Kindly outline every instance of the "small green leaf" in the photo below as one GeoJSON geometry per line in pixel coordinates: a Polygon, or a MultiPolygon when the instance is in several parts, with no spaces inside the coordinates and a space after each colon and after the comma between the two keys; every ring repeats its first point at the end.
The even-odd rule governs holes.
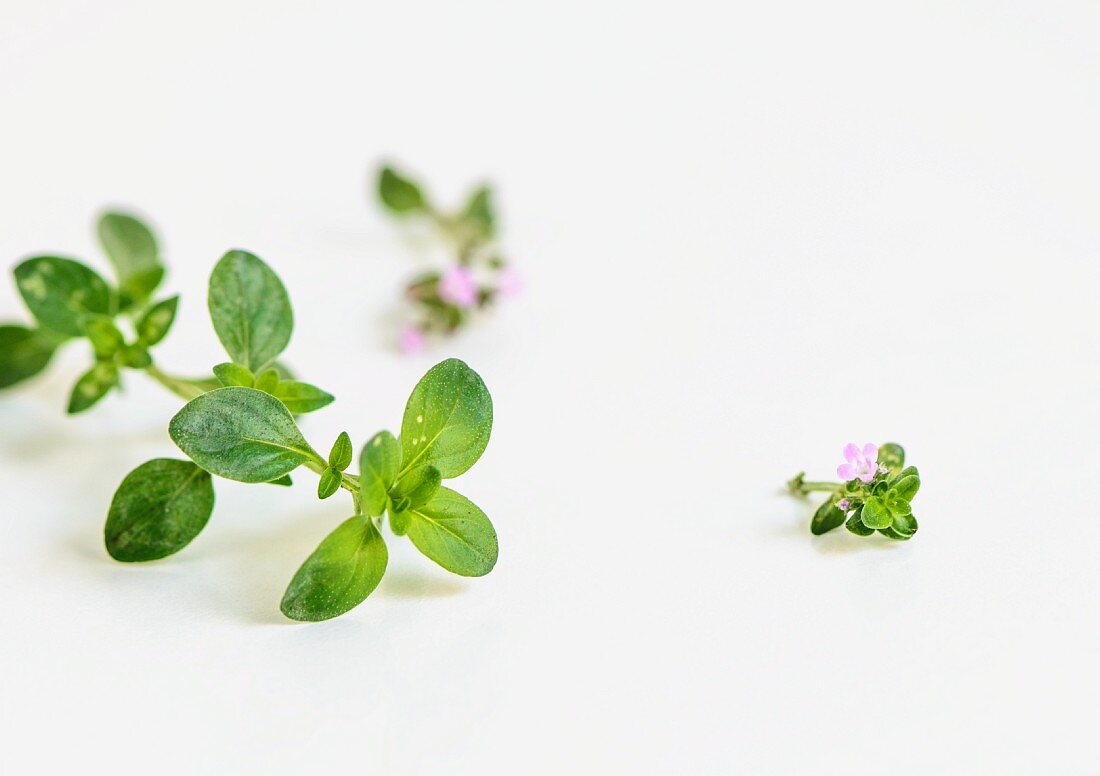
{"type": "Polygon", "coordinates": [[[493,236],[495,228],[495,217],[492,204],[492,193],[489,186],[481,186],[473,192],[464,209],[461,218],[481,240],[488,240],[493,236]]]}
{"type": "Polygon", "coordinates": [[[366,514],[373,517],[383,514],[387,507],[389,490],[397,479],[401,457],[401,447],[399,442],[389,431],[382,431],[373,436],[362,449],[360,459],[360,492],[362,507],[366,514]]]}
{"type": "Polygon", "coordinates": [[[292,413],[299,414],[308,413],[323,408],[334,401],[334,396],[310,384],[294,380],[283,380],[276,385],[272,393],[283,402],[292,413]]]}
{"type": "Polygon", "coordinates": [[[869,528],[863,524],[859,511],[851,515],[845,523],[845,527],[852,533],[862,537],[870,536],[874,533],[874,529],[869,528]]]}
{"type": "Polygon", "coordinates": [[[456,477],[468,470],[478,459],[486,448],[491,433],[493,414],[492,400],[486,387],[479,375],[459,359],[448,359],[430,369],[415,387],[406,405],[401,428],[402,463],[401,474],[407,473],[415,466],[431,464],[438,469],[445,480],[456,477]]]}
{"type": "Polygon", "coordinates": [[[290,583],[281,602],[281,610],[288,618],[301,621],[318,621],[333,618],[350,610],[365,600],[376,587],[384,574],[388,559],[386,545],[369,517],[357,516],[347,520],[325,538],[299,569],[290,583]]]}
{"type": "Polygon", "coordinates": [[[341,473],[331,468],[325,468],[322,473],[318,485],[318,498],[322,500],[329,498],[339,490],[341,483],[341,473]]]}
{"type": "Polygon", "coordinates": [[[328,465],[339,472],[345,471],[351,464],[353,457],[353,450],[349,435],[345,432],[341,432],[331,448],[328,458],[328,465]]]}
{"type": "Polygon", "coordinates": [[[145,302],[164,278],[165,269],[160,260],[156,239],[148,227],[132,215],[121,213],[106,213],[100,219],[98,225],[98,235],[105,252],[116,270],[120,291],[120,308],[126,309],[135,303],[145,302]]]}
{"type": "Polygon", "coordinates": [[[106,548],[114,559],[125,562],[146,561],[162,558],[178,552],[196,537],[207,523],[214,505],[214,491],[210,475],[191,462],[164,458],[149,461],[136,468],[126,476],[116,491],[109,510],[104,533],[106,548]]]}
{"type": "Polygon", "coordinates": [[[821,535],[838,527],[845,521],[845,513],[835,506],[834,500],[830,497],[830,499],[826,501],[818,508],[813,517],[811,524],[811,533],[815,535],[821,535]]]}
{"type": "Polygon", "coordinates": [[[406,512],[410,519],[406,532],[414,545],[426,556],[447,570],[463,576],[481,576],[490,572],[497,561],[498,545],[495,530],[484,512],[462,495],[441,486],[431,501],[406,512]]]}
{"type": "Polygon", "coordinates": [[[423,466],[415,468],[402,477],[391,489],[390,497],[394,502],[403,501],[401,511],[417,507],[431,500],[440,487],[441,477],[438,469],[432,466],[423,466]]]}
{"type": "Polygon", "coordinates": [[[215,267],[210,278],[208,304],[215,331],[232,360],[254,371],[260,370],[279,356],[289,342],[293,327],[293,315],[286,289],[276,274],[260,258],[241,250],[233,250],[224,255],[215,267]]]}
{"type": "Polygon", "coordinates": [[[895,443],[886,443],[879,447],[877,462],[886,466],[892,470],[899,470],[904,466],[905,454],[903,447],[895,443]]]}
{"type": "Polygon", "coordinates": [[[378,191],[380,198],[384,205],[394,212],[399,213],[406,213],[425,209],[425,199],[419,187],[410,180],[401,176],[388,166],[382,168],[379,178],[378,191]]]}
{"type": "Polygon", "coordinates": [[[869,528],[876,529],[884,529],[891,525],[893,518],[890,511],[880,497],[872,497],[867,499],[860,513],[862,522],[869,528]]]}
{"type": "Polygon", "coordinates": [[[80,262],[59,257],[43,256],[25,260],[15,268],[14,273],[18,289],[28,308],[39,322],[49,329],[71,336],[83,336],[82,318],[90,314],[111,314],[111,292],[105,281],[94,271],[80,262]]]}
{"type": "Polygon", "coordinates": [[[266,393],[274,395],[280,381],[278,373],[274,368],[269,368],[264,370],[256,376],[253,387],[266,393]]]}
{"type": "Polygon", "coordinates": [[[254,377],[252,373],[248,368],[241,365],[230,362],[227,362],[216,365],[213,369],[213,373],[223,387],[246,387],[251,388],[254,384],[254,377]]]}
{"type": "Polygon", "coordinates": [[[251,483],[269,482],[291,472],[307,460],[321,461],[319,457],[306,442],[286,407],[276,398],[255,389],[242,387],[227,387],[211,391],[192,400],[171,420],[169,427],[170,436],[180,449],[205,470],[228,479],[251,483]]]}
{"type": "Polygon", "coordinates": [[[110,390],[118,384],[118,369],[112,362],[98,362],[87,372],[79,378],[71,393],[67,411],[70,414],[77,414],[90,408],[103,398],[110,390]]]}
{"type": "Polygon", "coordinates": [[[906,537],[910,537],[918,530],[918,525],[915,517],[910,513],[905,515],[894,515],[891,527],[898,534],[906,537]]]}
{"type": "Polygon", "coordinates": [[[91,343],[96,357],[100,359],[110,359],[124,344],[124,337],[110,316],[96,314],[84,316],[82,323],[85,334],[91,343]]]}
{"type": "Polygon", "coordinates": [[[177,295],[163,300],[155,304],[145,313],[137,324],[136,329],[140,343],[146,346],[156,345],[164,339],[174,322],[178,310],[179,296],[177,295]]]}
{"type": "Polygon", "coordinates": [[[880,529],[878,532],[892,539],[900,541],[907,541],[912,535],[900,534],[891,527],[883,529],[880,529]]]}
{"type": "Polygon", "coordinates": [[[34,376],[45,369],[59,345],[65,340],[64,336],[45,329],[32,329],[18,325],[0,325],[0,389],[6,388],[34,376]]]}
{"type": "Polygon", "coordinates": [[[918,491],[920,486],[920,478],[915,474],[910,474],[900,479],[894,484],[893,489],[896,493],[898,498],[902,499],[907,502],[911,501],[918,491]]]}
{"type": "Polygon", "coordinates": [[[266,484],[269,484],[284,487],[290,487],[293,485],[293,481],[289,475],[284,475],[280,477],[270,481],[266,484]]]}
{"type": "Polygon", "coordinates": [[[392,509],[389,511],[390,526],[395,535],[402,536],[407,533],[411,518],[408,512],[404,511],[396,511],[392,509]]]}
{"type": "Polygon", "coordinates": [[[908,501],[898,496],[895,489],[890,489],[882,498],[883,502],[892,515],[907,515],[911,513],[911,508],[908,501]]]}
{"type": "Polygon", "coordinates": [[[120,364],[133,369],[144,369],[152,364],[152,359],[148,351],[140,345],[136,344],[130,344],[121,348],[118,354],[118,360],[120,364]]]}

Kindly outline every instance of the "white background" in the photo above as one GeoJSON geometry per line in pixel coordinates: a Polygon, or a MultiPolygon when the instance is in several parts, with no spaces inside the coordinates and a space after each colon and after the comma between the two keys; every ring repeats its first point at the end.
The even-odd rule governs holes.
{"type": "MultiPolygon", "coordinates": [[[[456,486],[487,510],[500,532],[501,561],[488,578],[454,578],[394,539],[388,576],[363,606],[332,622],[305,626],[282,619],[277,602],[298,565],[350,506],[315,500],[313,475],[300,471],[294,490],[217,483],[218,507],[205,533],[176,558],[137,568],[113,563],[102,550],[102,521],[118,480],[147,457],[177,454],[165,429],[179,402],[138,375],[87,416],[64,417],[65,396],[90,355],[72,345],[43,378],[0,397],[0,768],[11,774],[70,769],[173,773],[310,772],[337,766],[375,774],[1081,773],[1094,771],[1100,521],[1096,508],[1100,210],[1100,7],[1092,2],[522,3],[0,2],[0,255],[7,266],[36,251],[76,255],[108,272],[91,234],[95,214],[107,204],[138,208],[157,226],[171,270],[165,289],[184,295],[176,330],[156,354],[166,369],[197,374],[224,358],[205,315],[205,278],[222,251],[240,245],[267,259],[288,283],[299,321],[287,360],[338,400],[302,424],[319,449],[346,428],[358,445],[379,428],[397,429],[407,392],[433,361],[459,355],[484,376],[495,398],[496,424],[487,455],[456,486]],[[387,156],[410,167],[448,204],[484,175],[498,186],[504,245],[527,280],[526,294],[468,333],[419,358],[400,357],[390,345],[401,282],[439,253],[380,214],[367,189],[376,164],[387,156]],[[907,544],[807,533],[813,506],[781,493],[794,472],[829,478],[847,441],[902,441],[923,474],[917,538],[907,544]]],[[[0,284],[0,318],[26,316],[10,282],[0,284]]]]}

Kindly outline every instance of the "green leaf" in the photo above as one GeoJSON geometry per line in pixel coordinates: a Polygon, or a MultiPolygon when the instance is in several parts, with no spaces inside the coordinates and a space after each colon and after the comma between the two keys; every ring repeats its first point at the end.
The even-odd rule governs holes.
{"type": "Polygon", "coordinates": [[[874,533],[874,529],[869,528],[863,524],[859,511],[851,515],[845,523],[845,527],[852,533],[862,537],[870,536],[874,533]]]}
{"type": "Polygon", "coordinates": [[[308,460],[320,461],[319,457],[306,442],[286,407],[276,398],[255,389],[242,387],[228,387],[211,391],[193,399],[170,421],[169,434],[178,447],[202,468],[214,474],[228,479],[251,483],[269,482],[289,473],[308,460]]]}
{"type": "Polygon", "coordinates": [[[485,513],[462,495],[445,487],[441,487],[429,503],[408,510],[409,521],[407,533],[414,545],[426,556],[447,570],[463,576],[481,576],[490,572],[496,563],[498,555],[497,535],[485,513]]]}
{"type": "Polygon", "coordinates": [[[283,475],[283,476],[270,481],[266,484],[269,484],[284,487],[290,487],[293,485],[293,481],[289,475],[283,475]]]}
{"type": "Polygon", "coordinates": [[[331,448],[328,458],[328,463],[330,467],[340,472],[345,471],[351,464],[353,457],[353,450],[349,435],[345,432],[341,432],[331,448]]]}
{"type": "Polygon", "coordinates": [[[903,447],[896,443],[886,443],[879,447],[877,462],[886,466],[892,470],[899,470],[904,466],[905,454],[903,447]]]}
{"type": "Polygon", "coordinates": [[[420,506],[430,501],[439,489],[442,479],[438,470],[433,466],[421,466],[413,469],[400,479],[391,490],[391,501],[408,501],[402,505],[401,511],[420,506]]]}
{"type": "Polygon", "coordinates": [[[226,362],[216,365],[212,370],[215,376],[223,387],[253,387],[254,383],[254,377],[252,373],[248,368],[241,365],[230,362],[226,362]]]}
{"type": "Polygon", "coordinates": [[[907,502],[911,501],[916,494],[920,486],[920,478],[915,474],[910,474],[900,479],[894,484],[893,489],[896,493],[898,498],[902,499],[907,502]]]}
{"type": "Polygon", "coordinates": [[[371,438],[362,449],[360,459],[360,495],[363,509],[367,515],[372,517],[380,515],[386,510],[389,490],[397,479],[401,457],[401,447],[399,442],[389,431],[381,431],[371,438]]]}
{"type": "Polygon", "coordinates": [[[869,528],[876,529],[883,529],[889,527],[892,523],[893,518],[891,513],[884,502],[879,497],[870,497],[866,501],[860,514],[862,522],[869,528]]]}
{"type": "Polygon", "coordinates": [[[294,380],[283,380],[276,385],[273,390],[273,395],[280,399],[292,413],[299,414],[308,413],[323,408],[334,401],[334,396],[310,384],[294,380]]]}
{"type": "Polygon", "coordinates": [[[883,502],[893,516],[911,514],[911,508],[908,501],[898,496],[895,489],[890,489],[882,498],[883,502]]]}
{"type": "Polygon", "coordinates": [[[892,539],[900,541],[906,541],[912,536],[899,533],[891,527],[882,529],[878,532],[892,539]]]}
{"type": "Polygon", "coordinates": [[[493,415],[492,400],[486,387],[479,375],[458,359],[448,359],[430,369],[415,387],[406,405],[401,428],[402,463],[401,474],[407,473],[415,466],[431,464],[438,469],[444,479],[456,477],[468,470],[479,458],[487,446],[491,432],[493,415]]]}
{"type": "Polygon", "coordinates": [[[156,345],[164,339],[174,322],[178,310],[179,296],[176,295],[163,300],[152,306],[142,317],[136,327],[139,341],[146,346],[156,345]]]}
{"type": "Polygon", "coordinates": [[[125,309],[135,303],[145,302],[164,277],[165,269],[160,260],[156,239],[148,227],[132,215],[121,213],[106,213],[100,219],[98,225],[98,235],[105,252],[115,268],[119,283],[121,308],[125,309]]]}
{"type": "Polygon", "coordinates": [[[112,558],[124,562],[147,561],[162,558],[178,552],[195,538],[207,523],[214,505],[214,491],[210,475],[189,461],[160,458],[142,464],[127,475],[116,491],[109,510],[104,533],[106,547],[112,558]]]}
{"type": "Polygon", "coordinates": [[[273,368],[267,368],[259,373],[256,377],[254,383],[254,387],[258,390],[274,395],[280,380],[277,370],[273,368]]]}
{"type": "Polygon", "coordinates": [[[80,262],[58,257],[44,256],[25,260],[14,269],[14,275],[18,289],[28,308],[39,322],[49,329],[71,336],[84,336],[82,321],[87,314],[111,314],[111,292],[105,281],[94,271],[80,262]]]}
{"type": "Polygon", "coordinates": [[[256,372],[274,360],[286,348],[293,328],[293,315],[286,289],[276,274],[260,258],[241,250],[233,250],[224,255],[215,267],[210,278],[208,304],[215,331],[232,360],[256,372]]]}
{"type": "Polygon", "coordinates": [[[492,203],[492,193],[489,186],[481,186],[473,192],[464,209],[461,217],[481,240],[488,240],[493,236],[495,228],[495,218],[492,203]]]}
{"type": "Polygon", "coordinates": [[[811,533],[815,535],[821,535],[838,527],[845,521],[845,513],[835,506],[834,500],[830,497],[830,499],[826,501],[818,508],[813,517],[811,524],[811,533]]]}
{"type": "Polygon", "coordinates": [[[425,209],[425,199],[419,187],[410,180],[401,176],[390,167],[386,166],[381,169],[378,185],[378,192],[382,203],[392,211],[398,213],[406,213],[425,209]]]}
{"type": "Polygon", "coordinates": [[[87,372],[79,378],[71,393],[67,410],[68,414],[77,414],[90,408],[103,398],[110,390],[118,384],[118,369],[112,362],[98,362],[87,372]]]}
{"type": "Polygon", "coordinates": [[[894,515],[891,527],[898,534],[906,537],[910,537],[918,530],[918,525],[915,517],[910,513],[905,515],[894,515]]]}
{"type": "Polygon", "coordinates": [[[63,336],[45,329],[32,329],[18,325],[0,325],[0,389],[14,385],[39,373],[48,365],[59,344],[66,340],[63,336]]]}
{"type": "Polygon", "coordinates": [[[390,522],[390,526],[395,535],[402,536],[407,533],[411,517],[407,511],[403,512],[394,511],[392,508],[389,514],[390,522]]]}
{"type": "Polygon", "coordinates": [[[340,487],[342,478],[340,472],[330,468],[325,468],[322,473],[318,485],[318,498],[322,500],[326,499],[335,494],[340,487]]]}
{"type": "Polygon", "coordinates": [[[110,316],[98,315],[86,315],[82,320],[85,334],[92,344],[95,355],[98,359],[111,359],[125,343],[124,337],[110,316]]]}
{"type": "Polygon", "coordinates": [[[365,600],[377,586],[384,574],[388,559],[386,546],[370,518],[359,515],[347,520],[325,538],[299,569],[290,583],[279,607],[288,618],[301,621],[318,621],[333,618],[350,610],[365,600]]]}
{"type": "Polygon", "coordinates": [[[145,348],[137,344],[127,345],[120,349],[118,356],[119,363],[130,368],[137,369],[144,369],[152,364],[152,358],[145,348]]]}

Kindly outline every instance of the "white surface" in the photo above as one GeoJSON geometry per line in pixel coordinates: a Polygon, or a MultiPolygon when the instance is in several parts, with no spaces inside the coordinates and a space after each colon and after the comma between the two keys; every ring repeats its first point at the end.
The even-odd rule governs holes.
{"type": "MultiPolygon", "coordinates": [[[[31,252],[65,251],[105,268],[90,233],[96,210],[113,202],[141,208],[158,226],[172,270],[166,288],[184,294],[180,323],[158,355],[174,371],[199,372],[222,358],[205,313],[205,277],[227,247],[246,246],[270,262],[290,286],[299,324],[287,356],[303,374],[339,397],[303,425],[318,447],[346,428],[358,443],[383,426],[396,430],[407,391],[434,359],[460,355],[486,377],[498,418],[488,453],[456,486],[487,510],[500,532],[501,562],[486,579],[458,580],[393,540],[389,575],[368,602],[342,619],[307,627],[282,620],[276,605],[295,568],[347,510],[314,498],[308,471],[293,491],[218,483],[218,507],[205,533],[177,558],[135,569],[110,562],[100,546],[103,517],[117,481],[145,458],[175,454],[164,427],[179,403],[139,377],[90,415],[69,420],[60,407],[87,354],[71,347],[42,380],[0,398],[0,590],[0,769],[12,774],[74,769],[138,772],[312,772],[338,765],[366,773],[1085,773],[1095,768],[1098,547],[1096,500],[1100,225],[1100,10],[1094,2],[775,3],[649,5],[634,3],[119,3],[0,3],[0,254],[6,267],[31,252]],[[450,202],[481,174],[498,183],[506,246],[529,282],[527,294],[483,326],[420,359],[388,351],[384,323],[413,264],[410,244],[366,197],[368,175],[385,155],[409,165],[450,202]],[[812,507],[780,494],[796,470],[827,478],[848,441],[902,441],[923,473],[919,536],[907,545],[807,534],[812,507]]],[[[9,281],[0,284],[2,318],[24,315],[9,281]]]]}

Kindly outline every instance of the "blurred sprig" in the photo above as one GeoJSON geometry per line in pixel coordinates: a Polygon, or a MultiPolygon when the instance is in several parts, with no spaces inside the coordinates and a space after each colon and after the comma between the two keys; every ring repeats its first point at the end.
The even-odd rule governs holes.
{"type": "Polygon", "coordinates": [[[377,182],[378,197],[388,212],[401,219],[427,219],[452,248],[454,260],[445,267],[419,274],[406,285],[405,296],[412,308],[412,321],[402,329],[399,345],[403,351],[412,352],[423,349],[431,336],[450,335],[469,324],[475,313],[491,308],[503,297],[515,296],[520,290],[520,279],[497,245],[497,223],[492,190],[488,185],[480,185],[471,191],[461,208],[450,213],[436,206],[417,182],[389,166],[383,166],[379,172],[377,182]]]}

